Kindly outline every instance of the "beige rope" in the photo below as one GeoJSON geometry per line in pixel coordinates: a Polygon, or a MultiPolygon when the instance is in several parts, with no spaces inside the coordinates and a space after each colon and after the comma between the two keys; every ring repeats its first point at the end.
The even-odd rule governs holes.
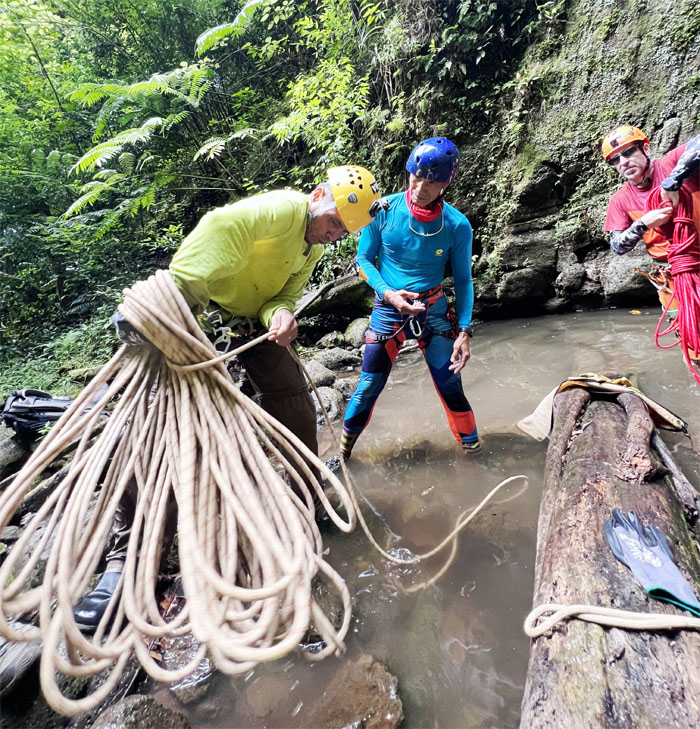
{"type": "Polygon", "coordinates": [[[551,603],[541,605],[533,609],[527,617],[524,623],[524,631],[530,637],[538,637],[547,633],[557,624],[572,617],[597,624],[634,630],[667,630],[689,628],[700,629],[700,618],[671,615],[667,614],[635,612],[598,606],[577,604],[573,605],[566,605],[551,603]]]}
{"type": "MultiPolygon", "coordinates": [[[[223,673],[242,673],[262,661],[279,659],[298,646],[312,622],[327,647],[308,658],[315,661],[342,651],[350,623],[350,595],[340,575],[323,559],[321,537],[315,521],[314,493],[341,531],[352,531],[357,515],[370,541],[387,560],[413,565],[452,545],[449,561],[431,580],[410,590],[425,588],[443,574],[456,554],[456,536],[500,488],[523,475],[504,480],[474,509],[461,514],[452,533],[432,551],[405,561],[382,549],[370,533],[352,488],[348,488],[291,432],[244,395],[231,382],[222,361],[267,338],[269,333],[224,356],[216,353],[166,272],[161,272],[125,291],[121,312],[155,347],[122,347],[78,397],[0,497],[0,529],[6,526],[40,474],[77,438],[78,448],[64,479],[32,519],[0,568],[0,634],[13,641],[43,639],[40,680],[47,702],[65,716],[95,708],[116,685],[132,650],[148,674],[158,681],[175,682],[190,674],[206,654],[223,673]],[[93,637],[81,634],[72,613],[98,567],[118,504],[127,489],[135,490],[136,507],[124,569],[114,598],[93,637]],[[179,560],[186,605],[176,618],[161,618],[155,588],[163,546],[166,508],[173,497],[178,505],[179,560]],[[147,649],[153,639],[192,632],[201,647],[188,664],[176,670],[162,669],[147,649]],[[340,627],[336,630],[312,598],[311,581],[321,575],[341,597],[344,611],[340,627]],[[62,695],[56,674],[87,677],[107,669],[110,675],[98,689],[80,700],[62,695]],[[24,634],[12,628],[12,618],[39,609],[39,627],[24,634]],[[45,549],[50,552],[41,586],[31,585],[32,573],[45,549]],[[337,491],[345,518],[331,506],[317,474],[337,491]],[[92,446],[101,410],[114,401],[114,409],[92,446]],[[302,496],[298,498],[270,460],[277,460],[302,496]],[[108,387],[93,410],[83,413],[106,383],[108,387]],[[29,544],[38,539],[39,545],[22,566],[29,544]]],[[[348,485],[352,483],[345,463],[341,464],[348,485]]]]}
{"type": "Polygon", "coordinates": [[[294,350],[290,346],[289,351],[304,372],[316,396],[325,418],[337,453],[338,453],[345,482],[362,529],[373,547],[386,559],[397,564],[408,565],[415,565],[427,560],[439,553],[447,546],[451,544],[451,551],[444,565],[428,580],[419,584],[404,588],[404,592],[411,593],[424,589],[435,583],[448,570],[456,555],[458,545],[457,536],[481,511],[493,498],[500,489],[517,480],[524,480],[523,488],[518,491],[516,496],[520,496],[530,483],[527,476],[521,474],[504,479],[489,492],[476,507],[469,508],[462,512],[457,518],[455,527],[437,546],[425,553],[415,554],[411,558],[397,557],[381,547],[371,532],[357,500],[357,490],[354,480],[348,470],[341,452],[339,441],[330,423],[330,419],[325,409],[319,392],[308,373],[303,363],[294,350]]]}
{"type": "Polygon", "coordinates": [[[315,521],[312,488],[339,529],[350,532],[355,526],[353,500],[343,485],[298,438],[238,391],[167,273],[161,272],[125,291],[122,312],[156,347],[122,347],[74,402],[0,498],[0,525],[6,526],[42,471],[76,438],[81,439],[66,477],[33,517],[0,569],[0,633],[12,640],[43,639],[40,683],[49,704],[67,716],[96,707],[116,684],[132,650],[148,674],[158,681],[176,681],[190,674],[206,654],[220,671],[240,674],[259,662],[278,659],[299,645],[312,621],[327,646],[313,660],[342,651],[350,622],[350,595],[341,577],[323,559],[321,537],[315,521]],[[72,613],[98,567],[119,501],[127,488],[135,488],[136,508],[124,569],[115,596],[94,637],[81,634],[72,613]],[[173,497],[178,501],[179,560],[186,603],[177,617],[166,621],[160,616],[155,589],[163,545],[166,506],[173,497]],[[153,638],[180,635],[191,631],[201,646],[188,665],[174,671],[165,670],[153,658],[146,647],[153,638]],[[337,630],[313,601],[311,583],[318,574],[341,596],[344,614],[337,630]],[[89,676],[107,669],[111,671],[103,686],[80,700],[61,695],[57,674],[89,676]],[[15,616],[39,609],[39,627],[21,635],[9,621],[15,616]],[[320,473],[338,492],[345,517],[332,508],[315,473],[320,473]],[[43,551],[49,552],[42,584],[34,587],[30,579],[43,551]],[[101,410],[113,401],[114,409],[91,446],[101,410]],[[269,458],[278,459],[303,497],[297,497],[269,458]],[[83,411],[107,382],[108,390],[89,413],[83,411]],[[35,539],[40,542],[23,567],[22,561],[35,539]]]}

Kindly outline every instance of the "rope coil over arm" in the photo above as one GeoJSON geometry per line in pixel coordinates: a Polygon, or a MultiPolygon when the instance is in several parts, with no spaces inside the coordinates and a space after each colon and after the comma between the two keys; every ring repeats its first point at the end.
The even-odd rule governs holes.
{"type": "Polygon", "coordinates": [[[303,443],[236,388],[168,273],[162,271],[126,290],[120,311],[154,347],[122,347],[79,396],[0,497],[0,523],[5,526],[44,469],[76,438],[79,444],[67,475],[30,522],[0,568],[0,633],[14,641],[42,638],[41,686],[53,709],[68,716],[96,707],[115,686],[132,650],[148,674],[160,681],[176,681],[191,673],[206,654],[223,673],[242,673],[259,662],[281,658],[299,644],[312,620],[327,646],[312,661],[342,650],[350,622],[350,595],[340,575],[324,561],[310,490],[288,459],[292,457],[340,530],[352,531],[356,513],[346,488],[303,443]],[[90,639],[80,632],[72,615],[101,559],[118,502],[131,482],[136,486],[136,508],[124,570],[111,607],[90,639]],[[162,547],[166,504],[173,497],[178,500],[179,560],[187,603],[178,616],[166,622],[160,615],[155,589],[162,547]],[[164,670],[150,655],[147,644],[154,638],[192,633],[202,646],[189,664],[175,671],[164,670]],[[312,600],[311,581],[320,574],[340,596],[345,614],[336,629],[312,600]],[[101,687],[84,698],[72,699],[61,694],[56,673],[86,677],[106,669],[112,671],[101,687]],[[39,609],[39,626],[26,634],[12,628],[11,617],[39,609]],[[314,473],[314,468],[337,490],[347,518],[334,511],[314,473]],[[42,585],[34,586],[29,580],[43,550],[50,552],[42,585]],[[282,464],[303,496],[299,498],[271,462],[270,455],[282,464]],[[114,409],[93,444],[100,412],[114,400],[114,409]],[[84,416],[86,405],[106,383],[110,385],[96,406],[84,416]],[[22,554],[39,534],[41,543],[23,567],[22,554]]]}

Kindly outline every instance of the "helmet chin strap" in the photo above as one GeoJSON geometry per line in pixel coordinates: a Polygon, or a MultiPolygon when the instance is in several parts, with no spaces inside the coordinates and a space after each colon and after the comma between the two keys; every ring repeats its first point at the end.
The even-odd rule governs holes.
{"type": "Polygon", "coordinates": [[[643,173],[643,179],[638,183],[630,183],[634,186],[638,188],[644,188],[648,186],[651,182],[653,177],[653,165],[649,156],[645,152],[646,164],[643,173]],[[647,176],[647,172],[649,173],[647,176]]]}

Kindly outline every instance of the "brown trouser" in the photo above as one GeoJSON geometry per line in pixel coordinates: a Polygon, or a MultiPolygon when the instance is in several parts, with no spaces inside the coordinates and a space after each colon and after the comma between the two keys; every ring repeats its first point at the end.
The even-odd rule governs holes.
{"type": "MultiPolygon", "coordinates": [[[[316,415],[314,407],[303,372],[286,348],[266,340],[238,356],[256,392],[254,398],[264,410],[292,431],[314,454],[318,454],[316,415]]],[[[125,560],[131,527],[135,512],[135,490],[130,488],[124,495],[117,509],[111,532],[108,552],[106,556],[107,570],[117,571],[125,560]]],[[[176,530],[177,512],[175,500],[171,499],[168,509],[164,540],[164,554],[168,551],[176,530]]],[[[245,338],[235,339],[236,347],[246,342],[245,338]]]]}

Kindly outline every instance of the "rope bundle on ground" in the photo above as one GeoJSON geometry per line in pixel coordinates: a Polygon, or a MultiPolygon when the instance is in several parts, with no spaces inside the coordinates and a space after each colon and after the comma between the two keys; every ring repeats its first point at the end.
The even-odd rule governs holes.
{"type": "Polygon", "coordinates": [[[161,272],[126,291],[121,313],[156,347],[122,347],[74,402],[0,498],[0,529],[6,526],[40,474],[72,442],[80,440],[68,474],[35,515],[0,569],[0,633],[15,642],[42,638],[41,685],[49,704],[67,716],[96,707],[116,684],[132,650],[148,674],[159,681],[177,681],[192,672],[206,654],[221,672],[241,673],[257,663],[282,657],[301,642],[311,621],[327,647],[309,658],[319,659],[342,649],[350,618],[350,596],[342,579],[323,559],[311,488],[341,531],[351,531],[355,523],[354,503],[342,483],[290,432],[234,387],[223,365],[201,366],[217,355],[166,272],[161,272]],[[98,568],[120,498],[127,488],[135,490],[136,508],[124,570],[114,599],[92,638],[81,634],[72,613],[98,568]],[[156,584],[163,547],[167,504],[174,497],[178,504],[179,562],[187,604],[178,616],[167,622],[159,614],[156,584]],[[202,646],[189,664],[175,671],[164,670],[151,656],[147,646],[153,639],[192,632],[202,646]],[[320,572],[341,595],[344,611],[342,623],[337,631],[312,599],[311,581],[320,572]],[[89,696],[75,700],[61,694],[56,673],[84,677],[111,669],[107,680],[89,696]],[[315,474],[319,473],[335,488],[347,515],[346,521],[332,508],[315,474]],[[39,610],[39,626],[28,632],[15,631],[11,619],[39,610]],[[42,553],[49,555],[41,585],[29,582],[42,553]],[[90,445],[104,408],[115,399],[115,407],[94,444],[90,445]],[[270,460],[277,460],[302,496],[298,497],[270,460]],[[94,409],[84,410],[104,385],[109,385],[94,409]]]}
{"type": "MultiPolygon", "coordinates": [[[[690,194],[682,186],[679,191],[679,202],[674,220],[661,228],[662,234],[669,239],[668,257],[674,284],[674,293],[659,321],[655,334],[657,346],[667,349],[680,344],[684,359],[696,381],[700,384],[700,374],[691,361],[691,356],[696,357],[700,356],[700,239],[692,216],[693,202],[690,194]],[[665,316],[675,299],[677,303],[678,314],[671,324],[663,332],[659,331],[665,316]],[[673,332],[677,333],[678,340],[669,346],[658,343],[660,338],[673,332]]],[[[660,209],[664,204],[661,199],[661,187],[652,191],[647,201],[647,210],[660,209]]]]}

